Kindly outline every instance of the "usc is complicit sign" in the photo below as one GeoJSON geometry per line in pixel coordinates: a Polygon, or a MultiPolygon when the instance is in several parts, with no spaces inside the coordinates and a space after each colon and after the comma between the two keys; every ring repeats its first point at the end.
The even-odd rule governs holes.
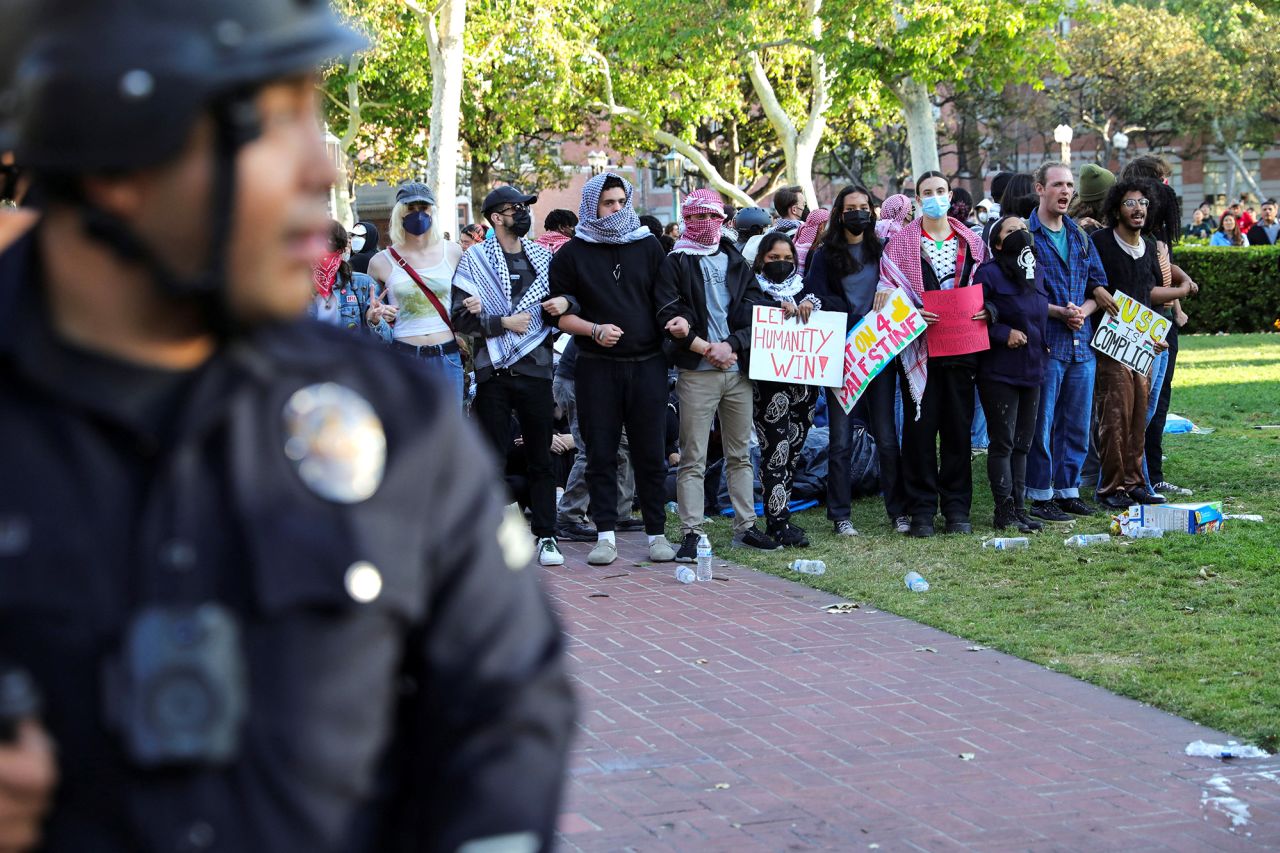
{"type": "Polygon", "coordinates": [[[1118,290],[1113,294],[1120,311],[1114,316],[1103,314],[1092,341],[1093,348],[1139,373],[1149,377],[1155,357],[1155,343],[1164,341],[1171,321],[1118,290]]]}

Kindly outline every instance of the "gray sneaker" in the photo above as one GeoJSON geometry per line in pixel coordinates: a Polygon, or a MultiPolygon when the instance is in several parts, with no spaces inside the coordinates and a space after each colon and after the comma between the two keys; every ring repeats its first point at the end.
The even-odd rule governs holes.
{"type": "Polygon", "coordinates": [[[587,562],[591,565],[608,565],[617,559],[617,548],[615,543],[607,540],[600,540],[588,555],[587,562]]]}
{"type": "Polygon", "coordinates": [[[910,516],[903,515],[894,519],[895,530],[900,534],[906,535],[910,532],[911,522],[910,516]]]}
{"type": "Polygon", "coordinates": [[[835,535],[843,537],[856,537],[860,535],[849,520],[841,520],[834,523],[834,531],[835,535]]]}
{"type": "Polygon", "coordinates": [[[676,550],[668,541],[664,535],[659,535],[649,546],[649,558],[651,562],[670,562],[674,560],[676,556],[676,550]]]}

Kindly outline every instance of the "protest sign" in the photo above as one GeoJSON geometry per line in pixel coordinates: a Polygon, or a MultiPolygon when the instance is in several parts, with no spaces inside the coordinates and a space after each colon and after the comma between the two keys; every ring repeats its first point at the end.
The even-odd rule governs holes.
{"type": "Polygon", "coordinates": [[[1170,326],[1169,320],[1120,291],[1116,291],[1113,296],[1119,308],[1116,317],[1101,313],[1099,324],[1092,341],[1093,348],[1145,376],[1150,376],[1155,357],[1155,342],[1164,341],[1170,326]]]}
{"type": "Polygon", "coordinates": [[[844,382],[837,395],[840,404],[846,413],[850,412],[868,385],[906,346],[923,332],[925,323],[902,289],[895,289],[881,311],[867,314],[849,333],[846,340],[844,364],[844,382]]]}
{"type": "Polygon", "coordinates": [[[961,355],[990,349],[987,322],[972,320],[972,316],[983,309],[983,288],[976,286],[948,290],[928,291],[923,292],[924,309],[938,315],[939,320],[928,328],[926,337],[929,357],[961,355]]]}
{"type": "Polygon", "coordinates": [[[795,319],[787,319],[782,309],[768,306],[754,306],[749,379],[756,380],[836,387],[842,382],[842,343],[844,339],[845,317],[844,313],[817,311],[812,313],[807,324],[795,319]]]}

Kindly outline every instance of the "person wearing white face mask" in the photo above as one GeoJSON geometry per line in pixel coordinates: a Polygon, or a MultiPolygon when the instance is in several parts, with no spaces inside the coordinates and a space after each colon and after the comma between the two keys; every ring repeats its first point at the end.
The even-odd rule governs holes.
{"type": "MultiPolygon", "coordinates": [[[[977,356],[972,354],[929,358],[925,332],[899,355],[913,404],[904,397],[902,472],[907,511],[911,518],[909,534],[920,538],[934,535],[934,515],[940,508],[949,533],[971,533],[970,512],[972,492],[970,429],[973,418],[977,356]]],[[[961,222],[946,215],[951,203],[950,184],[941,173],[929,170],[916,179],[916,195],[922,216],[905,227],[887,243],[880,264],[881,275],[874,308],[882,308],[893,291],[900,287],[913,302],[928,325],[938,322],[938,315],[923,309],[923,293],[927,290],[948,290],[972,285],[973,273],[989,254],[983,241],[961,222]]],[[[971,317],[977,322],[988,319],[985,307],[971,317]]]]}
{"type": "Polygon", "coordinates": [[[354,272],[367,274],[370,262],[379,252],[380,231],[373,222],[366,220],[361,220],[354,225],[348,233],[351,253],[350,263],[354,272]]]}

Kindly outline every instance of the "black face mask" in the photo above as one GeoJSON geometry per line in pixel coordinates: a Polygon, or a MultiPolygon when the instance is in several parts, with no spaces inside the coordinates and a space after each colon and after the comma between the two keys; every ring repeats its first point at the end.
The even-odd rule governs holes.
{"type": "Polygon", "coordinates": [[[844,211],[841,218],[842,225],[849,231],[856,234],[865,230],[871,223],[871,215],[869,211],[861,210],[844,211]]]}
{"type": "Polygon", "coordinates": [[[795,264],[789,261],[770,261],[762,265],[762,272],[765,277],[776,284],[781,284],[791,277],[795,270],[795,264]]]}
{"type": "Polygon", "coordinates": [[[800,216],[800,221],[806,221],[810,213],[810,207],[806,204],[803,209],[800,216]]]}
{"type": "Polygon", "coordinates": [[[512,221],[509,227],[510,231],[517,237],[523,237],[528,233],[532,225],[532,221],[530,212],[526,210],[520,210],[512,213],[511,216],[512,221]]]}
{"type": "Polygon", "coordinates": [[[1024,229],[1019,229],[1007,235],[1002,242],[997,258],[1000,265],[1009,277],[1015,281],[1033,281],[1035,276],[1035,258],[1033,250],[1034,240],[1030,232],[1024,229]]]}

